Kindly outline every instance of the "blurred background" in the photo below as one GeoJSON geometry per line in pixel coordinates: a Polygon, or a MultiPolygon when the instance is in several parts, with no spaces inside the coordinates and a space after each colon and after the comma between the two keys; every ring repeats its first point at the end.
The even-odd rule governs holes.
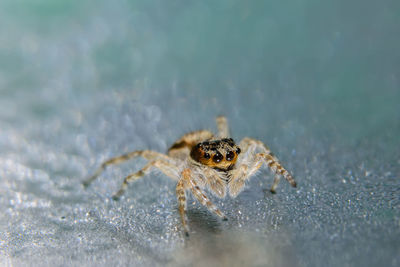
{"type": "Polygon", "coordinates": [[[0,0],[0,264],[5,266],[134,265],[211,266],[398,266],[400,262],[400,77],[400,3],[394,0],[278,1],[127,1],[108,1],[0,0]],[[273,176],[266,168],[250,180],[245,190],[235,199],[212,199],[229,218],[229,222],[221,222],[190,197],[188,210],[192,233],[188,241],[182,234],[175,194],[175,182],[155,171],[129,187],[121,201],[113,202],[110,197],[120,185],[124,176],[139,169],[146,161],[139,159],[107,170],[85,191],[80,183],[107,158],[138,149],[152,149],[163,152],[184,133],[201,128],[215,130],[215,116],[227,115],[234,140],[249,136],[265,141],[297,180],[298,188],[293,189],[283,180],[275,196],[264,191],[272,185],[273,176]]]}

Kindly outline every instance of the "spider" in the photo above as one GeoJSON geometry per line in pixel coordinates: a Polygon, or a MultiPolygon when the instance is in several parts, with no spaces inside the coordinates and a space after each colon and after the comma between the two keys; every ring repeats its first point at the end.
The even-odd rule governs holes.
{"type": "Polygon", "coordinates": [[[222,116],[216,118],[218,132],[217,136],[207,130],[201,130],[188,133],[184,135],[169,148],[166,155],[152,150],[144,150],[134,151],[108,160],[102,163],[92,176],[82,183],[86,187],[98,177],[109,165],[118,164],[139,156],[143,157],[149,161],[142,169],[125,177],[121,187],[113,196],[113,200],[118,200],[126,190],[129,183],[134,181],[149,173],[154,166],[167,176],[177,181],[176,192],[180,217],[186,236],[189,236],[189,229],[186,211],[186,192],[190,191],[196,199],[210,211],[224,220],[228,218],[210,201],[205,192],[206,187],[218,198],[224,198],[228,194],[234,199],[243,189],[246,181],[255,174],[264,163],[276,174],[270,191],[274,193],[282,175],[289,182],[291,186],[296,187],[296,183],[292,176],[281,164],[266,145],[260,141],[249,137],[242,139],[238,146],[230,136],[227,119],[222,116]]]}

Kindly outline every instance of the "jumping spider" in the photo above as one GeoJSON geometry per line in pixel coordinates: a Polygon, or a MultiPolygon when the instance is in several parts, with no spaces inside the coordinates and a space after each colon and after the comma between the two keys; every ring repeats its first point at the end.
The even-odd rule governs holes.
{"type": "Polygon", "coordinates": [[[259,168],[265,163],[275,174],[274,181],[270,191],[274,193],[282,175],[294,188],[296,183],[292,176],[280,163],[267,146],[260,141],[246,137],[237,146],[230,136],[226,118],[221,116],[216,119],[219,134],[215,136],[212,132],[205,130],[196,131],[185,134],[170,147],[167,154],[149,150],[134,151],[124,155],[112,158],[104,162],[90,178],[82,183],[85,187],[95,180],[107,166],[124,162],[138,156],[142,156],[149,161],[142,169],[125,177],[121,188],[113,196],[113,200],[118,200],[125,191],[129,183],[138,179],[149,172],[152,167],[156,167],[164,174],[177,181],[176,190],[179,211],[185,234],[190,235],[186,213],[186,191],[190,190],[196,199],[210,211],[214,213],[224,220],[227,220],[226,216],[211,202],[204,192],[205,188],[209,188],[213,194],[220,198],[224,198],[228,193],[233,199],[241,192],[247,180],[256,173],[259,168]]]}

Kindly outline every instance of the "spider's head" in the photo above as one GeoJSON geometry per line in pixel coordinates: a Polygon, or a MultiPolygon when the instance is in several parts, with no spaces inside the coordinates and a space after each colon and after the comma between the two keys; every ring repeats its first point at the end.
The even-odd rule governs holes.
{"type": "Polygon", "coordinates": [[[238,155],[241,151],[239,147],[235,143],[232,138],[226,138],[218,140],[212,140],[199,143],[193,147],[192,147],[190,155],[192,159],[204,165],[217,169],[225,171],[230,170],[235,164],[237,160],[238,155]]]}

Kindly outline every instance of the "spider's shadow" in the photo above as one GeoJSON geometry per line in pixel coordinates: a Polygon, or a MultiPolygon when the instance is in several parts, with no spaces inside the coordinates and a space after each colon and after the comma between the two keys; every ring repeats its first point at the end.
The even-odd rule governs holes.
{"type": "Polygon", "coordinates": [[[217,234],[222,232],[222,224],[225,222],[222,222],[217,218],[208,212],[207,210],[189,209],[187,212],[188,217],[189,221],[189,225],[191,230],[191,232],[198,233],[208,233],[217,234]]]}

